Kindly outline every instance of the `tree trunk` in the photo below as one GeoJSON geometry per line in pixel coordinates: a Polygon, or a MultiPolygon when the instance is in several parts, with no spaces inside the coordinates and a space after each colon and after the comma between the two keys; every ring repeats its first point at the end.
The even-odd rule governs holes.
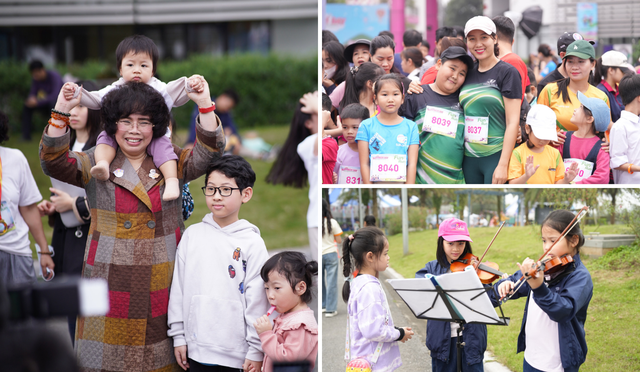
{"type": "Polygon", "coordinates": [[[616,210],[616,197],[619,189],[613,188],[609,190],[612,198],[612,206],[610,220],[610,224],[613,225],[615,224],[616,210]]]}
{"type": "MultiPolygon", "coordinates": [[[[378,206],[377,189],[371,188],[369,190],[370,199],[372,202],[371,214],[377,219],[375,220],[379,220],[378,206]]],[[[382,221],[380,220],[381,221],[377,221],[377,226],[382,226],[382,221]]]]}
{"type": "Polygon", "coordinates": [[[433,192],[432,197],[433,204],[436,214],[436,226],[439,226],[440,220],[439,221],[439,216],[441,208],[442,200],[442,196],[437,189],[433,189],[432,192],[433,192]]]}

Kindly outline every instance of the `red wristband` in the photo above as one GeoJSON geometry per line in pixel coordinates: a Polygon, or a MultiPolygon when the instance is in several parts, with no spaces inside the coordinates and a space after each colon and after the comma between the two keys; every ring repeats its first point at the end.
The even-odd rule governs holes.
{"type": "Polygon", "coordinates": [[[214,111],[216,107],[214,102],[212,102],[212,105],[210,107],[206,108],[198,108],[199,112],[205,114],[203,113],[208,113],[214,111]]]}

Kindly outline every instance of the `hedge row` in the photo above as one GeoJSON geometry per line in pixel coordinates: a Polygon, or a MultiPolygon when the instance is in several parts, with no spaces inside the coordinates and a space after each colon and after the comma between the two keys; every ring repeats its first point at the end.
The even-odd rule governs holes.
{"type": "MultiPolygon", "coordinates": [[[[243,128],[273,124],[281,124],[290,122],[297,102],[304,93],[317,90],[318,61],[316,56],[302,59],[287,58],[276,55],[239,54],[230,56],[218,57],[198,55],[181,62],[163,61],[158,64],[157,72],[162,80],[167,82],[180,77],[200,74],[207,79],[212,94],[217,95],[227,89],[232,88],[240,95],[240,103],[234,110],[234,117],[238,125],[243,128]]],[[[9,115],[10,121],[14,130],[19,130],[22,105],[29,91],[31,78],[26,64],[9,61],[0,61],[0,109],[9,115]]],[[[106,62],[90,62],[80,65],[67,66],[61,65],[56,69],[62,75],[68,73],[81,79],[98,79],[106,84],[116,80],[116,70],[106,62]]],[[[180,127],[186,127],[194,104],[191,102],[172,111],[180,127]]],[[[42,124],[36,124],[36,128],[43,128],[42,124]]]]}

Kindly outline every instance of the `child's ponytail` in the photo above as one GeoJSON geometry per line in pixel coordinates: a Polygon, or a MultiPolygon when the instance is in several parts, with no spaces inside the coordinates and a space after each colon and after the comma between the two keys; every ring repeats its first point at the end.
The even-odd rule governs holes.
{"type": "Polygon", "coordinates": [[[348,302],[350,291],[350,285],[349,281],[351,277],[353,269],[361,269],[364,263],[364,257],[368,252],[372,252],[375,257],[379,257],[383,252],[386,242],[386,238],[382,230],[376,227],[368,226],[360,229],[343,241],[343,274],[346,279],[343,289],[343,301],[348,302]]]}
{"type": "Polygon", "coordinates": [[[360,99],[359,97],[362,90],[366,88],[366,84],[368,81],[375,82],[378,77],[384,75],[384,70],[379,66],[371,62],[366,62],[358,67],[353,67],[347,75],[347,79],[345,81],[345,91],[344,96],[339,105],[340,114],[347,105],[354,103],[359,103],[360,99]]]}
{"type": "Polygon", "coordinates": [[[351,266],[351,251],[350,247],[354,238],[353,235],[351,235],[343,241],[342,247],[343,273],[345,280],[342,291],[342,296],[344,303],[348,302],[350,291],[350,282],[352,269],[351,266]]]}

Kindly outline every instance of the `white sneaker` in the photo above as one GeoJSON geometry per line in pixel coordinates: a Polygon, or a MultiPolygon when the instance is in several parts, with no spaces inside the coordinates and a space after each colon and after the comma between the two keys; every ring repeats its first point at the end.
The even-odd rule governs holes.
{"type": "Polygon", "coordinates": [[[338,312],[336,311],[332,311],[334,312],[325,312],[325,317],[328,318],[334,317],[338,315],[338,312]]]}
{"type": "Polygon", "coordinates": [[[322,308],[322,313],[326,313],[327,312],[326,308],[322,308]]]}

